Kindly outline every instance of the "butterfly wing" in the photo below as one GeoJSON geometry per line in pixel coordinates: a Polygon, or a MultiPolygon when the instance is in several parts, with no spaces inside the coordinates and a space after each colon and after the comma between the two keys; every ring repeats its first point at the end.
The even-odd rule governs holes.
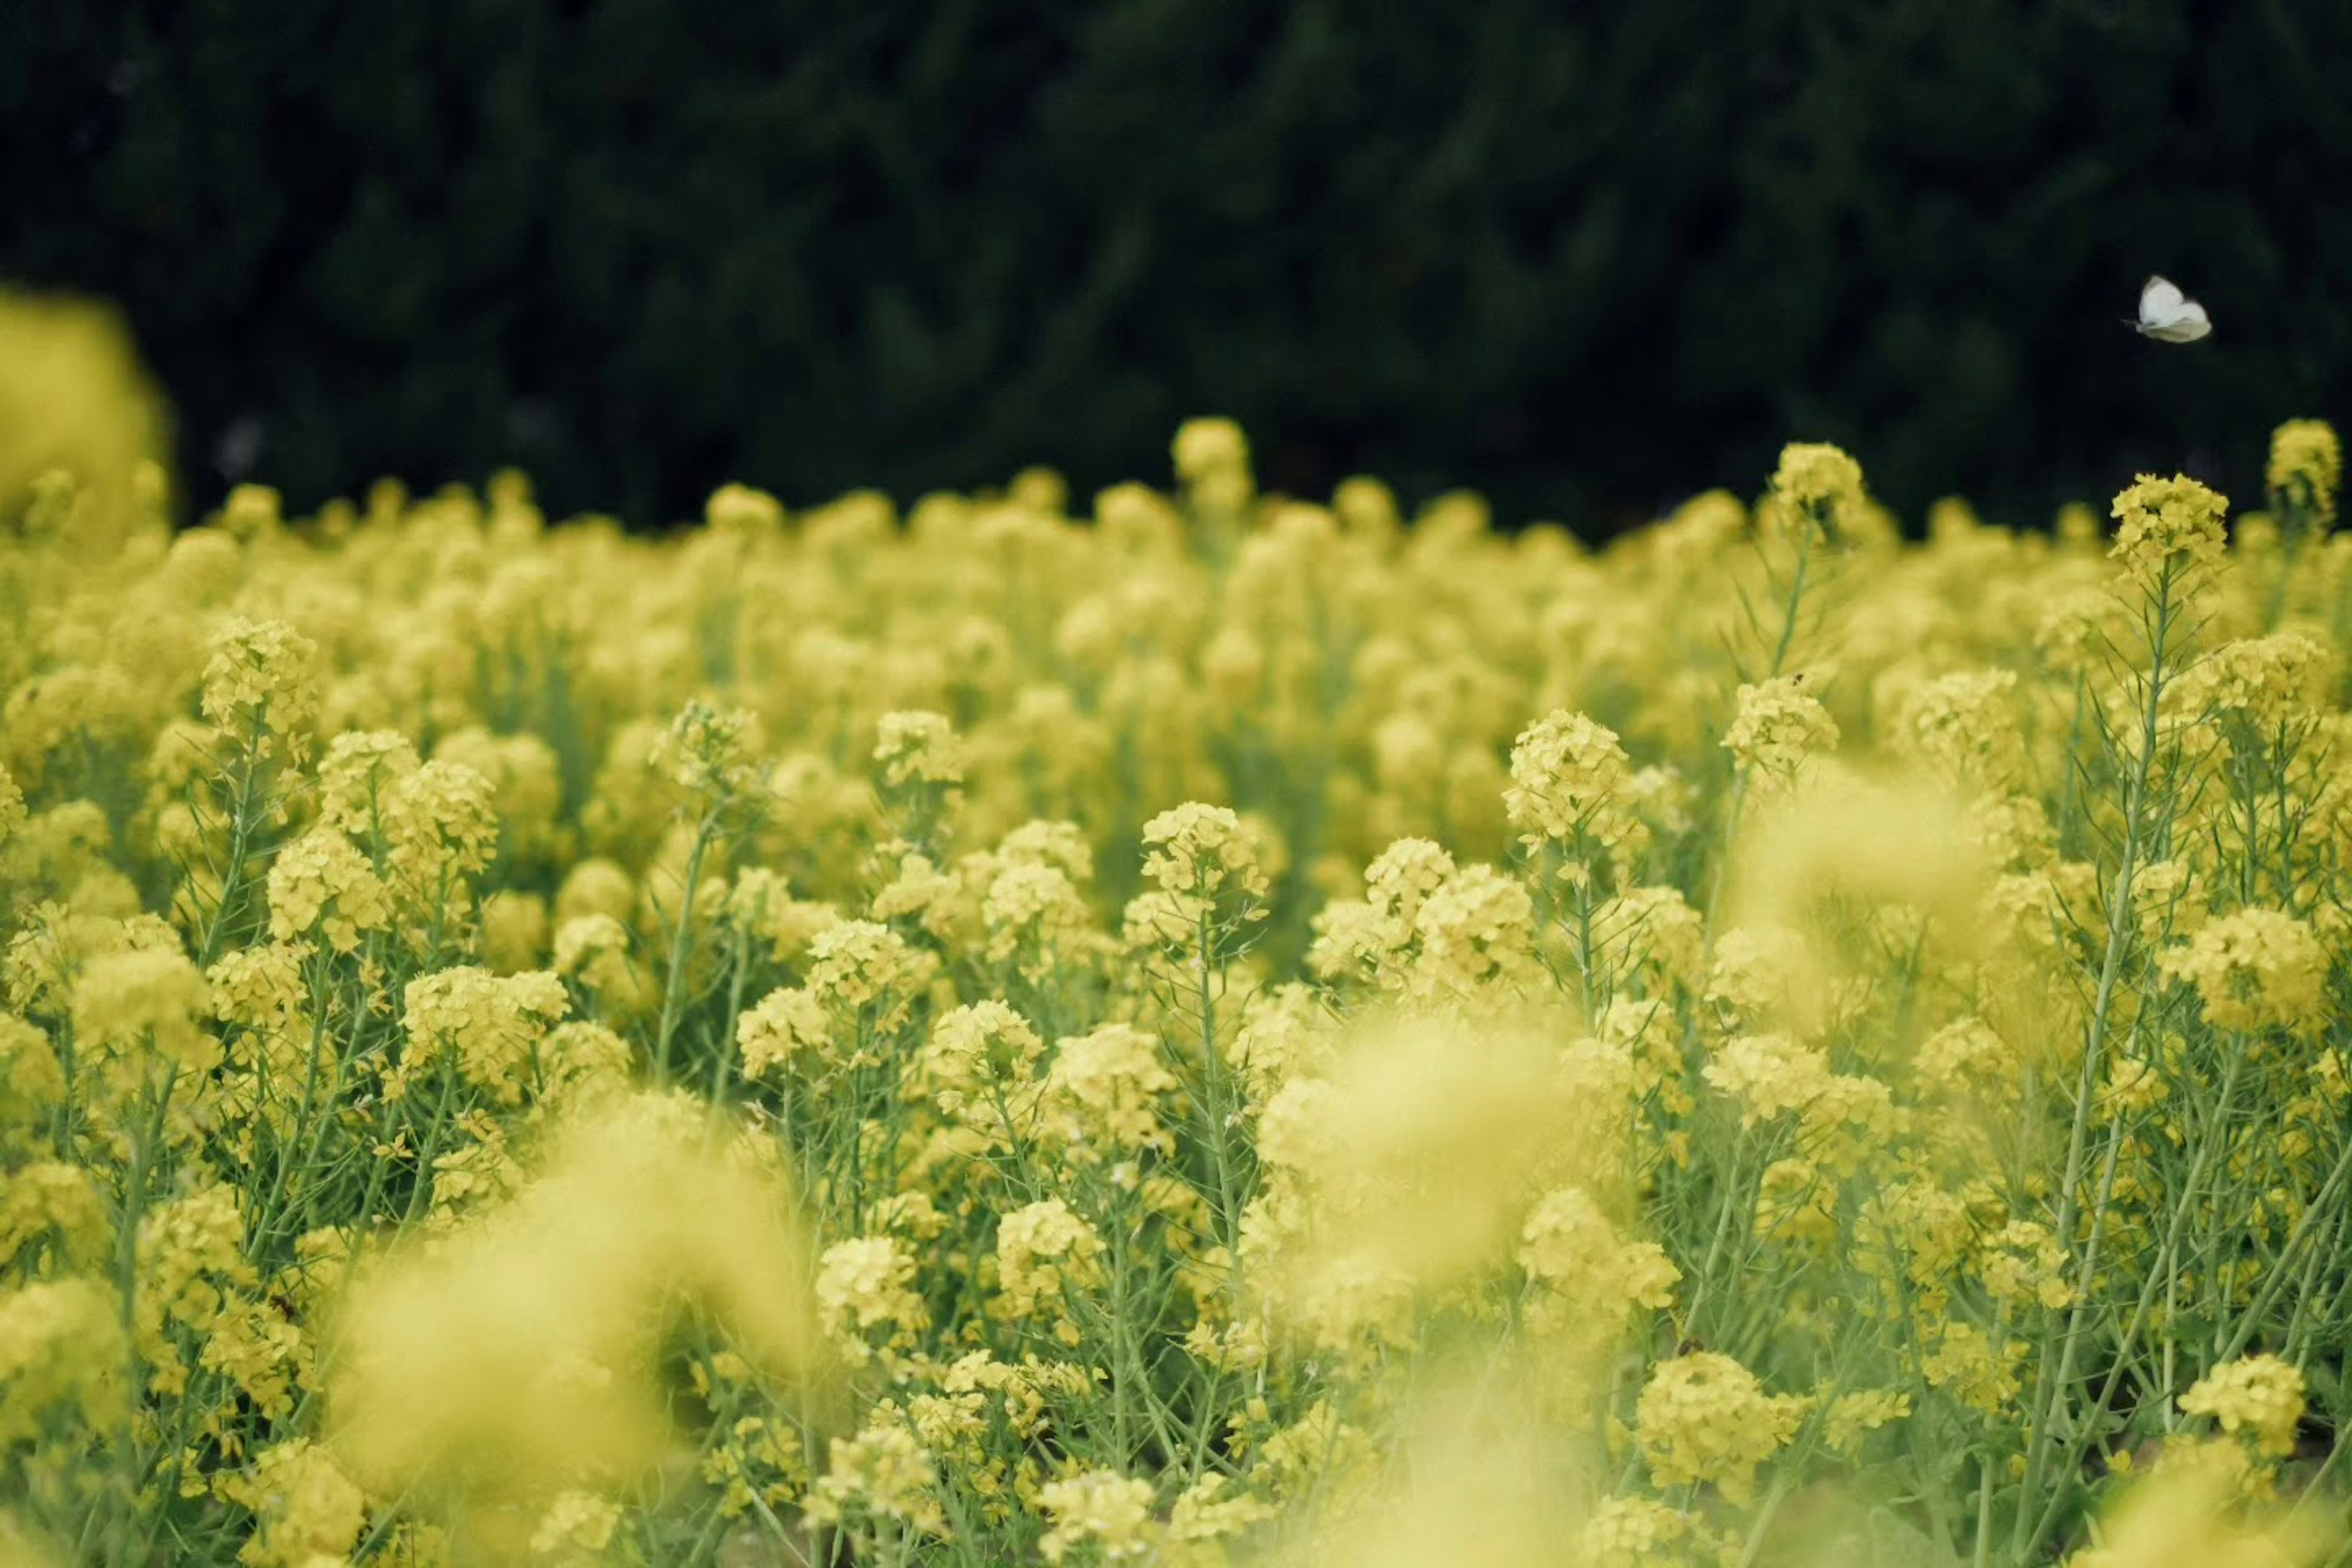
{"type": "Polygon", "coordinates": [[[2175,285],[2160,276],[2151,276],[2143,287],[2137,329],[2145,335],[2167,342],[2189,342],[2203,338],[2212,331],[2210,318],[2201,304],[2189,298],[2175,285]]]}
{"type": "Polygon", "coordinates": [[[2144,285],[2139,302],[2139,316],[2142,322],[2153,326],[2164,324],[2175,317],[2188,302],[2183,292],[2179,287],[2161,276],[2151,275],[2144,285]]]}
{"type": "Polygon", "coordinates": [[[2208,336],[2212,330],[2210,318],[2200,303],[2192,300],[2185,302],[2182,310],[2157,334],[2164,341],[2173,342],[2193,342],[2208,336]]]}

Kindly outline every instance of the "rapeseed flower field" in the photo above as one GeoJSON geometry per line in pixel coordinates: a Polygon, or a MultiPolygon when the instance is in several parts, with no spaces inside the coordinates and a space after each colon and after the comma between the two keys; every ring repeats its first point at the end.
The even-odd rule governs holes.
{"type": "Polygon", "coordinates": [[[1405,515],[1371,479],[1316,502],[1258,494],[1243,432],[1206,418],[1176,433],[1172,484],[1075,498],[1044,468],[984,495],[849,496],[801,511],[735,485],[670,538],[542,516],[522,475],[417,496],[391,482],[300,519],[254,486],[194,529],[168,527],[157,401],[102,318],[8,305],[0,476],[0,1561],[58,1564],[1549,1564],[2231,1565],[2344,1563],[2346,1347],[2352,1331],[2352,542],[2333,534],[2341,454],[2325,424],[2279,429],[2259,510],[2183,477],[2126,476],[2110,505],[2013,531],[1945,502],[1907,542],[1845,452],[1795,444],[1749,496],[1713,492],[1599,550],[1552,526],[1503,532],[1466,491],[1405,515]]]}

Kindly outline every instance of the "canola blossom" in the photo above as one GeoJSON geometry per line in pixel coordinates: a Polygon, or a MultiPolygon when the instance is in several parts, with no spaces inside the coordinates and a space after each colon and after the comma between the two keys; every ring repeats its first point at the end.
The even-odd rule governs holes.
{"type": "Polygon", "coordinates": [[[1042,468],[987,493],[790,507],[738,485],[668,537],[541,516],[521,475],[417,497],[391,483],[300,518],[257,487],[177,534],[162,521],[150,398],[88,323],[99,354],[66,419],[0,444],[0,1555],[10,1563],[373,1563],[1949,1564],[2316,1563],[2341,1547],[2352,1289],[2352,789],[2345,771],[2352,547],[2332,532],[2341,455],[2325,424],[2282,427],[2257,514],[2187,478],[2142,477],[2050,531],[1997,529],[1950,501],[1908,542],[1842,450],[1794,445],[1751,501],[1715,491],[1601,549],[1550,526],[1504,533],[1466,492],[1406,514],[1369,479],[1321,503],[1260,493],[1238,428],[1198,420],[1177,435],[1171,489],[1123,484],[1081,504],[1042,468]]]}

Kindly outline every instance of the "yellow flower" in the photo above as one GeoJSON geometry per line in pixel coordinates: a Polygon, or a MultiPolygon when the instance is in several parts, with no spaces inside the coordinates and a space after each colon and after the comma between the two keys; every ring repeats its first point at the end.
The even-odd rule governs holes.
{"type": "Polygon", "coordinates": [[[600,1023],[575,1021],[556,1025],[541,1040],[538,1052],[543,1100],[552,1101],[566,1094],[611,1091],[626,1089],[635,1055],[628,1041],[600,1023]]]}
{"type": "Polygon", "coordinates": [[[2227,546],[2222,519],[2228,506],[2225,499],[2186,475],[2165,479],[2144,474],[2115,498],[2111,514],[2120,523],[2110,552],[2135,583],[2151,591],[2166,573],[2188,574],[2210,568],[2221,563],[2227,546]]]}
{"type": "Polygon", "coordinates": [[[1839,1395],[1831,1401],[1824,1416],[1823,1441],[1832,1452],[1850,1458],[1858,1454],[1870,1433],[1908,1415],[1912,1409],[1910,1394],[1886,1390],[1866,1390],[1839,1395]]]}
{"type": "Polygon", "coordinates": [[[75,1037],[84,1048],[105,1049],[125,1057],[151,1048],[188,1074],[207,1072],[220,1060],[219,1044],[203,1026],[212,1014],[212,998],[204,976],[191,961],[175,950],[139,949],[98,958],[88,965],[73,987],[72,1012],[75,1037]]]}
{"type": "Polygon", "coordinates": [[[21,787],[5,766],[0,766],[0,849],[5,849],[15,837],[23,830],[28,819],[28,813],[21,787]]]}
{"type": "Polygon", "coordinates": [[[785,510],[775,497],[762,490],[738,483],[720,485],[705,502],[705,520],[717,532],[750,536],[772,535],[781,531],[785,521],[785,510]]]}
{"type": "Polygon", "coordinates": [[[1241,918],[1261,919],[1269,884],[1259,847],[1238,815],[1229,808],[1190,802],[1153,817],[1143,826],[1142,839],[1147,851],[1143,873],[1192,917],[1207,916],[1216,906],[1238,904],[1241,918]]]}
{"type": "Polygon", "coordinates": [[[2212,919],[2185,942],[2161,952],[2157,959],[2161,971],[2196,987],[2208,1022],[2219,1028],[2253,1030],[2274,1027],[2302,1034],[2324,1023],[2324,988],[2328,968],[2327,955],[2308,923],[2277,910],[2250,907],[2212,919]]]}
{"type": "Polygon", "coordinates": [[[272,861],[267,881],[271,935],[279,942],[290,942],[316,932],[336,952],[349,953],[357,950],[362,932],[385,929],[392,916],[388,892],[368,858],[340,833],[329,828],[315,828],[283,847],[272,861]]]}
{"type": "Polygon", "coordinates": [[[40,1028],[10,1013],[0,1013],[0,1133],[7,1133],[12,1123],[30,1123],[66,1096],[66,1070],[40,1028]]]}
{"type": "Polygon", "coordinates": [[[1986,1414],[1997,1414],[2015,1400],[2021,1388],[2016,1361],[2025,1347],[2014,1341],[1998,1348],[1984,1331],[1966,1321],[1947,1321],[1932,1349],[1921,1362],[1921,1370],[1930,1386],[1945,1391],[1969,1407],[1986,1414]]]}
{"type": "Polygon", "coordinates": [[[215,1015],[221,1020],[266,1036],[290,1032],[303,1017],[309,995],[303,968],[312,951],[305,945],[265,942],[229,951],[205,974],[215,1015]]]}
{"type": "Polygon", "coordinates": [[[272,1304],[242,1300],[234,1304],[214,1325],[204,1347],[200,1363],[207,1369],[226,1374],[263,1415],[276,1420],[292,1414],[298,1379],[308,1375],[306,1348],[300,1330],[272,1304]]]}
{"type": "Polygon", "coordinates": [[[0,1455],[38,1436],[45,1415],[70,1406],[87,1427],[103,1429],[123,1410],[122,1370],[126,1361],[119,1306],[111,1291],[88,1279],[36,1282],[0,1293],[0,1455]]]}
{"type": "Polygon", "coordinates": [[[1793,774],[1808,757],[1836,748],[1840,736],[1838,727],[1814,694],[1804,689],[1802,675],[1789,675],[1739,687],[1737,716],[1721,742],[1741,767],[1780,778],[1793,774]]]}
{"type": "Polygon", "coordinates": [[[2243,719],[2266,747],[2277,731],[2294,721],[2308,721],[2322,711],[2337,664],[2330,650],[2308,633],[2294,631],[2222,644],[2186,669],[2168,697],[2187,716],[2243,719]]]}
{"type": "Polygon", "coordinates": [[[341,1561],[356,1542],[365,1521],[365,1497],[326,1449],[297,1437],[261,1451],[248,1471],[228,1480],[221,1489],[255,1514],[258,1527],[241,1558],[254,1568],[310,1568],[320,1560],[341,1561]]]}
{"type": "Polygon", "coordinates": [[[1466,998],[1493,984],[1507,986],[1529,979],[1536,969],[1536,913],[1526,885],[1488,865],[1461,867],[1420,905],[1412,921],[1412,937],[1417,947],[1405,979],[1407,990],[1415,996],[1466,998]]]}
{"type": "Polygon", "coordinates": [[[2305,1568],[2327,1561],[2341,1544],[2341,1529],[2314,1510],[2265,1514],[2242,1506],[2261,1489],[2258,1479],[2248,1475],[2244,1451],[2235,1444],[2186,1445],[2176,1439],[2167,1444],[2157,1464],[2124,1495],[2121,1508],[2102,1521],[2101,1542],[2067,1557],[2064,1568],[2305,1568]]]}
{"type": "Polygon", "coordinates": [[[467,766],[491,784],[503,852],[514,858],[541,862],[558,847],[563,788],[560,756],[550,743],[534,735],[497,735],[478,727],[456,731],[442,738],[434,749],[433,761],[467,766]]]}
{"type": "Polygon", "coordinates": [[[1979,1267],[1988,1292],[1995,1300],[2033,1301],[2045,1308],[2063,1308],[2075,1300],[2076,1292],[2066,1274],[2066,1257],[2049,1227],[2036,1221],[2011,1220],[1988,1240],[1979,1267]]]}
{"type": "Polygon", "coordinates": [[[1001,1133],[1018,1130],[997,1125],[1025,1099],[1034,1066],[1045,1051],[1044,1042],[1025,1018],[1002,1001],[987,1000],[956,1007],[934,1022],[922,1058],[935,1101],[943,1113],[1001,1133]]]}
{"type": "Polygon", "coordinates": [[[575,1489],[558,1494],[534,1528],[529,1545],[534,1557],[567,1562],[598,1561],[610,1544],[622,1521],[621,1506],[593,1493],[575,1489]]]}
{"type": "Polygon", "coordinates": [[[1076,1333],[1063,1312],[1064,1289],[1087,1289],[1099,1281],[1103,1244],[1094,1230],[1058,1196],[1038,1201],[1004,1215],[999,1224],[996,1246],[1001,1308],[1008,1316],[1023,1318],[1047,1313],[1055,1315],[1066,1342],[1076,1333]]]}
{"type": "Polygon", "coordinates": [[[215,638],[203,678],[202,708],[206,721],[222,731],[253,742],[257,755],[269,755],[275,744],[283,743],[298,761],[305,754],[320,701],[312,669],[318,656],[317,645],[283,621],[253,622],[237,619],[215,638]]]}
{"type": "Polygon", "coordinates": [[[2034,649],[2053,672],[2064,676],[2080,676],[2101,667],[2112,648],[2123,640],[2132,610],[2128,601],[2107,587],[2077,586],[2053,590],[2044,600],[2033,633],[2034,649]]]}
{"type": "Polygon", "coordinates": [[[897,865],[889,882],[877,892],[867,913],[878,922],[910,921],[941,941],[953,937],[961,912],[954,902],[962,889],[959,880],[941,872],[929,857],[896,842],[877,854],[877,861],[886,868],[894,858],[897,865]]]}
{"type": "Polygon", "coordinates": [[[283,522],[282,497],[276,489],[263,484],[241,483],[231,488],[215,520],[218,527],[230,537],[245,543],[282,531],[283,522]]]}
{"type": "Polygon", "coordinates": [[[2302,510],[2317,531],[2323,531],[2334,516],[2342,468],[2341,446],[2334,428],[2325,421],[2304,419],[2284,422],[2273,434],[2266,472],[2267,486],[2273,496],[2302,510]]]}
{"type": "Polygon", "coordinates": [[[1962,1104],[1979,1098],[2000,1100],[2012,1100],[2022,1091],[2017,1077],[2019,1057],[1990,1026],[1973,1016],[1943,1026],[1920,1043],[1914,1058],[1914,1071],[1919,1083],[1931,1092],[1962,1104]]]}
{"type": "Polygon", "coordinates": [[[98,1261],[111,1242],[112,1225],[107,1207],[89,1169],[58,1161],[36,1161],[9,1171],[5,1186],[0,1186],[0,1267],[14,1261],[28,1243],[50,1234],[67,1258],[91,1264],[98,1261]]]}
{"type": "Polygon", "coordinates": [[[1778,1159],[1764,1168],[1759,1181],[1754,1221],[1759,1237],[1825,1249],[1836,1240],[1840,1223],[1834,1209],[1837,1193],[1836,1180],[1816,1161],[1801,1156],[1778,1159]]]}
{"type": "Polygon", "coordinates": [[[505,1105],[519,1104],[530,1082],[537,1048],[550,1026],[565,1016],[570,1002],[557,975],[542,971],[501,977],[473,966],[459,966],[420,976],[404,988],[403,1013],[410,1047],[400,1067],[404,1077],[412,1079],[437,1060],[450,1060],[465,1080],[505,1105]]]}
{"type": "Polygon", "coordinates": [[[1246,475],[1251,459],[1247,440],[1239,426],[1229,418],[1202,416],[1186,420],[1180,427],[1172,442],[1171,455],[1176,474],[1189,486],[1197,487],[1237,473],[1246,475]]]}
{"type": "Polygon", "coordinates": [[[898,1521],[919,1531],[940,1538],[949,1533],[944,1512],[935,1494],[938,1481],[936,1460],[907,1426],[886,1412],[853,1437],[831,1439],[829,1470],[816,1481],[806,1509],[813,1520],[836,1524],[857,1515],[898,1521]]]}
{"type": "Polygon", "coordinates": [[[1592,913],[1591,925],[1596,943],[1616,972],[1618,986],[1626,986],[1638,976],[1648,979],[1650,994],[1669,994],[1675,986],[1693,987],[1702,977],[1705,962],[1705,923],[1702,915],[1671,885],[1633,888],[1602,904],[1592,913]]]}
{"type": "MultiPolygon", "coordinates": [[[[785,877],[766,867],[745,868],[734,879],[729,892],[727,919],[748,935],[765,943],[777,962],[797,962],[818,932],[840,921],[840,911],[831,903],[795,898],[785,877]]],[[[607,907],[605,912],[623,917],[635,901],[634,897],[614,889],[618,908],[607,907]]]]}
{"type": "Polygon", "coordinates": [[[540,965],[549,951],[549,921],[546,901],[537,895],[507,890],[495,893],[482,902],[480,943],[485,964],[496,973],[509,974],[540,965]]]}
{"type": "Polygon", "coordinates": [[[1559,709],[1521,733],[1514,743],[1510,763],[1511,785],[1503,795],[1507,817],[1531,852],[1554,845],[1575,858],[1591,847],[1620,860],[1639,850],[1647,830],[1629,806],[1632,765],[1615,732],[1582,714],[1559,709]]]}
{"type": "Polygon", "coordinates": [[[1171,1140],[1160,1119],[1161,1100],[1178,1088],[1177,1081],[1161,1062],[1159,1038],[1127,1024],[1104,1025],[1085,1036],[1062,1038],[1046,1078],[1041,1109],[1041,1131],[1075,1161],[1088,1164],[1129,1157],[1145,1149],[1167,1149],[1171,1140]]]}
{"type": "Polygon", "coordinates": [[[746,1078],[759,1079],[778,1069],[793,1071],[803,1060],[824,1062],[831,1058],[832,1023],[824,1008],[804,985],[773,990],[756,1005],[741,1014],[737,1024],[737,1041],[746,1078]]]}
{"type": "Polygon", "coordinates": [[[246,1226],[236,1190],[217,1182],[149,1211],[139,1223],[136,1243],[139,1277],[132,1318],[135,1341],[151,1365],[150,1385],[158,1394],[177,1395],[186,1392],[187,1368],[167,1330],[172,1324],[208,1332],[227,1310],[230,1290],[250,1288],[257,1280],[245,1257],[246,1226]]]}
{"type": "Polygon", "coordinates": [[[1530,1212],[1522,1227],[1517,1258],[1524,1273],[1559,1299],[1559,1316],[1585,1319],[1609,1333],[1620,1329],[1636,1308],[1662,1309],[1669,1304],[1680,1273],[1656,1243],[1624,1240],[1591,1196],[1579,1188],[1562,1188],[1544,1195],[1530,1212]]]}
{"type": "Polygon", "coordinates": [[[1706,1527],[1692,1515],[1653,1500],[1635,1497],[1608,1497],[1601,1500],[1578,1533],[1576,1563],[1582,1568],[1672,1568],[1710,1561],[1712,1542],[1706,1527]]]}
{"type": "Polygon", "coordinates": [[[905,1024],[938,967],[936,955],[915,948],[886,926],[868,921],[851,921],[833,925],[818,932],[810,942],[805,985],[809,994],[826,1008],[864,1022],[873,1031],[887,1032],[905,1024]]]}
{"type": "Polygon", "coordinates": [[[1661,1485],[1714,1484],[1734,1503],[1746,1503],[1752,1494],[1755,1471],[1793,1436],[1801,1414],[1801,1400],[1767,1395],[1753,1373],[1730,1357],[1710,1352],[1695,1352],[1658,1363],[1636,1403],[1636,1436],[1654,1479],[1661,1485]]]}
{"type": "Polygon", "coordinates": [[[1342,1418],[1328,1399],[1319,1399],[1294,1422],[1266,1436],[1258,1446],[1258,1472],[1276,1500],[1286,1500],[1322,1488],[1336,1495],[1347,1495],[1350,1485],[1381,1464],[1380,1448],[1370,1433],[1342,1418]]]}
{"type": "Polygon", "coordinates": [[[364,837],[376,831],[378,802],[394,784],[414,773],[421,763],[414,745],[400,732],[345,731],[331,739],[317,769],[320,822],[324,826],[364,837]]]}
{"type": "Polygon", "coordinates": [[[110,307],[68,298],[0,290],[0,498],[15,499],[44,472],[68,473],[89,504],[76,507],[75,528],[61,536],[75,550],[102,556],[161,506],[142,504],[142,492],[160,500],[161,470],[155,466],[167,454],[169,418],[165,404],[138,360],[135,346],[119,313],[110,307]]]}
{"type": "Polygon", "coordinates": [[[1997,795],[2019,789],[2027,782],[2026,750],[2013,694],[2018,681],[2013,670],[1966,670],[1930,680],[1910,695],[1901,710],[1898,726],[1902,747],[1935,774],[1954,784],[1997,795]]]}
{"type": "Polygon", "coordinates": [[[1835,524],[1839,513],[1863,500],[1863,470],[1852,457],[1833,445],[1820,443],[1794,443],[1784,446],[1771,484],[1775,495],[1813,516],[1835,524]]]}
{"type": "Polygon", "coordinates": [[[430,917],[452,893],[452,881],[478,875],[488,868],[499,848],[500,825],[495,785],[480,773],[467,764],[436,759],[397,781],[383,798],[380,820],[387,845],[386,862],[391,884],[403,895],[404,909],[415,918],[430,917]]]}
{"type": "Polygon", "coordinates": [[[1059,1563],[1074,1547],[1089,1546],[1106,1562],[1140,1557],[1153,1551],[1160,1531],[1151,1517],[1155,1489],[1148,1481],[1097,1468],[1046,1483],[1039,1490],[1039,1504],[1053,1522],[1038,1544],[1047,1562],[1059,1563]]]}
{"type": "Polygon", "coordinates": [[[869,1360],[876,1347],[871,1333],[877,1329],[884,1331],[881,1344],[887,1349],[908,1349],[929,1324],[929,1314],[915,1288],[916,1260],[895,1237],[877,1236],[853,1238],[829,1247],[820,1258],[814,1293],[827,1333],[855,1363],[869,1360]]]}
{"type": "Polygon", "coordinates": [[[2259,1453],[2274,1459],[2287,1456],[2294,1448],[2295,1430],[2305,1408],[2305,1381],[2300,1370],[2273,1355],[2260,1354],[2223,1363],[2202,1377],[2179,1399],[2183,1413],[2213,1416],[2226,1433],[2250,1436],[2259,1453]]]}
{"type": "Polygon", "coordinates": [[[662,731],[652,748],[653,768],[696,797],[707,809],[758,794],[761,783],[758,758],[761,731],[757,715],[742,709],[720,710],[702,701],[687,703],[662,731]]]}
{"type": "Polygon", "coordinates": [[[986,934],[984,954],[992,964],[1014,964],[1024,978],[1040,984],[1085,950],[1093,932],[1090,909],[1077,883],[1059,866],[1045,864],[1008,864],[990,879],[982,903],[982,922],[986,934]]]}
{"type": "Polygon", "coordinates": [[[809,1366],[808,1271],[772,1153],[706,1115],[690,1095],[646,1093],[589,1100],[551,1128],[544,1163],[510,1198],[436,1233],[397,1238],[336,1295],[334,1343],[320,1355],[338,1461],[374,1496],[434,1495],[466,1507],[470,1521],[529,1530],[530,1510],[589,1476],[650,1479],[675,1452],[667,1417],[671,1400],[656,1375],[671,1327],[694,1312],[764,1378],[789,1379],[809,1366]]]}
{"type": "Polygon", "coordinates": [[[1736,1037],[1723,1045],[1702,1070],[1704,1079],[1739,1105],[1743,1127],[1791,1111],[1801,1110],[1829,1092],[1833,1079],[1826,1052],[1802,1045],[1783,1033],[1736,1037]]]}
{"type": "MultiPolygon", "coordinates": [[[[608,914],[590,914],[566,920],[555,931],[552,957],[555,973],[575,982],[594,999],[599,1015],[608,1021],[623,1021],[647,1013],[657,999],[656,982],[632,956],[632,942],[626,926],[608,914]]],[[[743,1020],[738,1019],[739,1037],[743,1020]]]]}
{"type": "Polygon", "coordinates": [[[935,712],[904,711],[883,714],[878,723],[878,740],[873,753],[882,784],[892,790],[919,785],[950,787],[961,784],[968,766],[965,749],[948,719],[935,712]]]}

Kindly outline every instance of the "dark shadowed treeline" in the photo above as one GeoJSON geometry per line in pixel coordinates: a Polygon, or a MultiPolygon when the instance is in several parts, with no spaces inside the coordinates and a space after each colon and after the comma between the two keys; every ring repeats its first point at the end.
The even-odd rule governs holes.
{"type": "Polygon", "coordinates": [[[304,507],[391,470],[426,483],[525,463],[552,510],[598,507],[648,522],[688,513],[719,479],[751,479],[798,502],[862,483],[908,496],[1055,462],[1081,487],[1164,473],[1167,437],[1191,413],[1229,412],[1252,431],[1268,485],[1312,492],[1368,468],[1414,492],[1475,483],[1511,518],[1551,514],[1601,531],[1716,482],[1753,489],[1787,437],[1839,440],[1906,513],[1952,489],[2027,521],[2063,494],[2106,495],[2135,468],[2187,466],[2252,504],[2263,434],[2288,415],[2342,416],[2352,337],[2352,8],[2336,0],[2194,5],[2159,0],[1768,0],[1740,6],[1257,3],[819,0],[755,5],[642,0],[151,0],[0,5],[0,135],[12,168],[0,218],[0,276],[117,297],[176,399],[195,500],[250,469],[304,507]],[[2145,344],[2117,324],[2148,269],[2170,273],[2212,308],[2215,337],[2189,350],[2145,344]]]}

